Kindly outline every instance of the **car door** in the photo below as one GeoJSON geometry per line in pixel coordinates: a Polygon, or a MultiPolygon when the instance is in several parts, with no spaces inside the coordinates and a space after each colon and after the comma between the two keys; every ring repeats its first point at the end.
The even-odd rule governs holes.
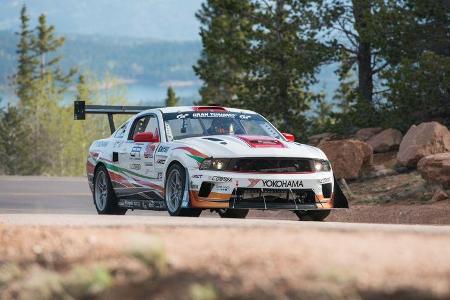
{"type": "Polygon", "coordinates": [[[125,172],[128,186],[126,193],[122,193],[121,198],[129,198],[146,200],[155,198],[157,196],[157,191],[155,191],[155,183],[158,179],[158,175],[155,171],[154,163],[155,163],[153,153],[158,146],[160,133],[159,129],[157,116],[153,114],[148,114],[135,119],[129,133],[125,151],[123,156],[121,165],[125,172]],[[151,142],[143,141],[134,141],[135,136],[140,133],[152,133],[155,140],[151,142]]]}

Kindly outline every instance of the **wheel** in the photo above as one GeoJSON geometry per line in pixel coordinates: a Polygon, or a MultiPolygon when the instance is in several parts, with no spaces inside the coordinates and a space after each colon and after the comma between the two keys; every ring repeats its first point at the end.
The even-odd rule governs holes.
{"type": "Polygon", "coordinates": [[[94,203],[98,214],[115,215],[124,215],[128,209],[119,207],[117,203],[117,199],[114,193],[108,172],[104,166],[100,166],[95,172],[94,181],[94,203]]]}
{"type": "Polygon", "coordinates": [[[166,181],[165,186],[165,200],[166,206],[168,211],[171,216],[175,216],[198,217],[201,213],[203,209],[193,208],[182,208],[181,206],[186,187],[186,171],[182,166],[178,164],[173,164],[169,169],[167,173],[166,181]]]}
{"type": "Polygon", "coordinates": [[[221,218],[245,218],[247,215],[249,211],[248,209],[218,209],[217,211],[221,218]]]}
{"type": "Polygon", "coordinates": [[[297,210],[299,211],[294,211],[294,212],[298,217],[300,221],[322,221],[330,214],[330,210],[313,210],[305,211],[297,210]]]}

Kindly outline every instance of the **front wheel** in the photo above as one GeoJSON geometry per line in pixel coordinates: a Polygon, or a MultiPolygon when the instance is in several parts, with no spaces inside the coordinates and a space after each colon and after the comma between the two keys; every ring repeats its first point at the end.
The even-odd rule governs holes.
{"type": "Polygon", "coordinates": [[[175,216],[198,217],[201,213],[203,209],[193,208],[182,208],[182,201],[185,194],[186,186],[186,171],[182,166],[178,164],[173,164],[169,169],[167,173],[166,181],[165,186],[165,198],[166,206],[168,211],[171,216],[175,216]]]}
{"type": "Polygon", "coordinates": [[[118,206],[117,201],[118,202],[113,190],[109,175],[107,169],[103,166],[99,166],[95,173],[94,180],[94,190],[93,194],[94,198],[94,203],[98,214],[115,215],[123,215],[126,213],[127,209],[118,206]]]}
{"type": "Polygon", "coordinates": [[[248,209],[218,209],[217,211],[221,218],[242,218],[242,219],[246,217],[249,211],[248,209]]]}
{"type": "Polygon", "coordinates": [[[311,210],[307,211],[297,210],[299,211],[294,211],[294,212],[298,217],[300,221],[322,221],[330,214],[330,210],[311,210]]]}

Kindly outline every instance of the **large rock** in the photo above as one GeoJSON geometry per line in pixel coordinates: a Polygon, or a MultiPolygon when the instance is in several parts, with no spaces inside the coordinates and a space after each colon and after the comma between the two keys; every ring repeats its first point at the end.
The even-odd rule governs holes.
{"type": "Polygon", "coordinates": [[[375,153],[379,153],[386,152],[393,150],[398,149],[403,137],[402,133],[398,130],[390,128],[382,131],[368,139],[367,143],[371,145],[375,153]]]}
{"type": "Polygon", "coordinates": [[[424,157],[433,154],[446,152],[450,151],[450,132],[446,127],[436,122],[428,122],[426,123],[422,123],[417,126],[415,125],[411,126],[401,142],[397,156],[397,159],[400,165],[412,168],[416,167],[418,161],[424,157]]]}
{"type": "Polygon", "coordinates": [[[308,140],[308,144],[313,146],[317,146],[318,145],[322,142],[334,139],[336,136],[336,134],[328,132],[324,132],[326,133],[317,134],[309,137],[308,140]]]}
{"type": "Polygon", "coordinates": [[[445,189],[450,189],[450,153],[448,152],[446,153],[442,153],[430,155],[422,158],[417,164],[417,168],[419,172],[426,181],[435,184],[441,185],[445,189]]]}
{"type": "Polygon", "coordinates": [[[338,178],[355,179],[359,177],[363,167],[371,164],[373,159],[373,148],[368,144],[358,140],[346,139],[348,140],[325,141],[319,146],[325,153],[331,162],[335,176],[338,178]]]}
{"type": "Polygon", "coordinates": [[[379,133],[384,129],[379,127],[375,127],[373,128],[363,128],[358,130],[355,134],[355,138],[362,141],[366,141],[372,137],[373,136],[379,133]]]}

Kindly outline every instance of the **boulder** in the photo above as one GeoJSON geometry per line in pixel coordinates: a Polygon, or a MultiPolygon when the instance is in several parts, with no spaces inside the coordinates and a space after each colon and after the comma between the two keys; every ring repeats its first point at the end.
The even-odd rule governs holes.
{"type": "Polygon", "coordinates": [[[322,143],[319,146],[325,153],[331,162],[335,176],[339,179],[341,178],[350,179],[355,179],[359,177],[362,169],[364,166],[368,166],[372,164],[373,156],[373,148],[368,144],[359,140],[347,139],[346,140],[326,141],[322,143]]]}
{"type": "Polygon", "coordinates": [[[355,134],[355,138],[362,141],[366,141],[372,137],[373,136],[379,133],[384,129],[379,127],[375,127],[373,128],[363,128],[358,130],[355,134]]]}
{"type": "Polygon", "coordinates": [[[328,132],[324,132],[326,133],[317,134],[309,137],[308,140],[308,144],[313,146],[317,146],[318,145],[322,142],[326,141],[331,140],[336,137],[336,134],[328,132]]]}
{"type": "Polygon", "coordinates": [[[450,189],[450,152],[442,153],[430,155],[422,158],[417,164],[417,168],[422,177],[428,182],[433,184],[437,184],[441,186],[445,189],[450,189]]]}
{"type": "Polygon", "coordinates": [[[379,153],[386,152],[393,150],[398,149],[403,137],[402,133],[398,130],[390,128],[382,131],[368,139],[367,143],[371,145],[375,153],[379,153]]]}
{"type": "Polygon", "coordinates": [[[418,161],[424,157],[433,154],[446,152],[450,151],[450,132],[446,127],[436,122],[429,122],[425,123],[422,123],[417,126],[415,125],[411,126],[400,144],[399,151],[397,155],[397,160],[400,165],[411,168],[416,167],[418,161]]]}
{"type": "Polygon", "coordinates": [[[436,190],[432,197],[431,201],[436,202],[436,201],[440,201],[448,199],[450,197],[447,194],[447,193],[440,189],[436,190]]]}

